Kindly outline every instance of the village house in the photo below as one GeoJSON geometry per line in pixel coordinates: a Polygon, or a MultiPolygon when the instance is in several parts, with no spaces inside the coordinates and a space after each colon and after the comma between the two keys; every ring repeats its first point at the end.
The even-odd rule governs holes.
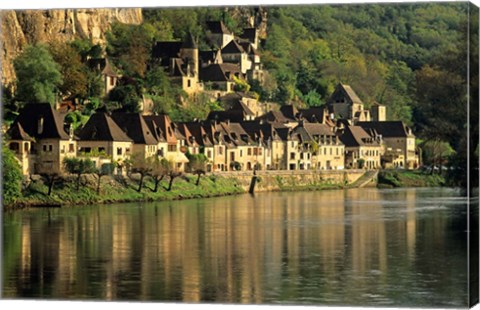
{"type": "Polygon", "coordinates": [[[175,125],[166,114],[162,114],[160,115],[149,115],[143,116],[145,122],[158,138],[157,141],[161,140],[162,142],[158,144],[158,156],[165,158],[174,163],[177,170],[181,172],[185,170],[185,164],[189,162],[187,157],[185,155],[187,148],[185,145],[185,137],[178,133],[175,125]]]}
{"type": "Polygon", "coordinates": [[[206,35],[210,43],[214,48],[221,49],[231,42],[234,38],[234,34],[230,32],[222,21],[207,21],[207,28],[206,35]]]}
{"type": "Polygon", "coordinates": [[[117,71],[115,67],[108,58],[91,58],[87,60],[88,66],[92,69],[96,71],[101,77],[103,84],[103,88],[102,95],[104,96],[108,95],[111,90],[116,87],[121,76],[117,71]]]}
{"type": "MultiPolygon", "coordinates": [[[[214,171],[214,166],[216,153],[215,150],[215,146],[213,142],[209,137],[206,132],[203,123],[196,121],[198,122],[189,122],[183,123],[190,133],[199,147],[199,152],[205,155],[207,159],[206,167],[206,171],[210,172],[214,171]]],[[[215,168],[221,172],[221,166],[215,168]]],[[[223,154],[222,158],[224,159],[225,157],[223,154]]]]}
{"type": "Polygon", "coordinates": [[[367,133],[362,127],[358,126],[345,125],[339,134],[340,139],[345,146],[345,167],[352,169],[377,169],[381,168],[381,158],[383,150],[381,137],[373,132],[367,133]]]}
{"type": "Polygon", "coordinates": [[[35,104],[26,104],[6,134],[9,138],[8,143],[8,147],[12,150],[22,166],[22,170],[25,175],[47,173],[52,174],[64,172],[63,161],[64,157],[75,157],[77,154],[77,142],[72,129],[67,133],[64,129],[64,116],[57,111],[48,103],[37,103],[35,104]]]}
{"type": "Polygon", "coordinates": [[[364,104],[352,88],[348,85],[342,84],[338,84],[332,94],[327,101],[327,107],[330,113],[331,113],[338,119],[343,119],[348,120],[351,125],[353,125],[357,122],[362,121],[371,121],[370,111],[364,108],[364,104]]]}
{"type": "Polygon", "coordinates": [[[153,65],[159,65],[165,69],[169,76],[173,84],[180,86],[187,94],[192,95],[197,93],[203,90],[203,85],[199,79],[199,52],[196,40],[190,34],[184,42],[173,41],[161,42],[156,42],[152,51],[152,59],[153,65]]]}
{"type": "Polygon", "coordinates": [[[310,139],[310,145],[312,156],[311,163],[313,169],[320,170],[339,170],[344,169],[345,159],[345,146],[333,131],[333,128],[321,123],[316,123],[300,122],[298,126],[292,130],[297,133],[300,128],[306,133],[305,137],[310,139]]]}
{"type": "Polygon", "coordinates": [[[413,169],[418,167],[419,163],[419,158],[417,152],[415,141],[415,135],[413,135],[412,130],[401,121],[382,121],[378,122],[360,122],[356,124],[366,130],[374,130],[377,134],[381,136],[385,147],[384,154],[382,158],[382,166],[385,168],[398,168],[413,169]]]}
{"type": "Polygon", "coordinates": [[[200,78],[204,84],[205,90],[206,92],[211,94],[214,98],[218,98],[227,93],[235,91],[235,79],[245,80],[245,77],[240,68],[237,64],[227,63],[223,63],[221,64],[211,64],[205,67],[200,69],[200,78]]]}
{"type": "MultiPolygon", "coordinates": [[[[213,171],[227,171],[229,167],[227,165],[227,147],[234,147],[226,138],[227,135],[220,123],[216,121],[207,121],[202,124],[202,128],[206,135],[203,141],[212,141],[213,145],[213,171]]],[[[209,157],[208,154],[208,149],[207,152],[207,157],[209,157]]]]}
{"type": "Polygon", "coordinates": [[[98,168],[102,162],[100,158],[105,157],[110,158],[114,163],[119,162],[123,162],[131,155],[133,144],[133,140],[125,134],[115,122],[107,113],[97,112],[91,116],[87,123],[81,128],[77,134],[78,140],[78,156],[88,156],[96,159],[95,162],[98,168]]]}

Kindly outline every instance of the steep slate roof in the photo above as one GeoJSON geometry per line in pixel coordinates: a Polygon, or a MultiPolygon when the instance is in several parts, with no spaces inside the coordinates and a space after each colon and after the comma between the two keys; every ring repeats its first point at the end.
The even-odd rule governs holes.
{"type": "Polygon", "coordinates": [[[182,46],[184,42],[176,41],[160,41],[156,42],[152,50],[152,59],[161,59],[161,65],[165,67],[170,65],[170,59],[179,57],[179,53],[182,46]]]}
{"type": "Polygon", "coordinates": [[[137,144],[156,145],[159,141],[155,138],[154,134],[147,125],[143,117],[140,113],[136,113],[114,112],[111,117],[115,122],[126,134],[130,138],[137,144]]]}
{"type": "Polygon", "coordinates": [[[47,103],[36,103],[34,104],[28,104],[21,110],[12,127],[17,126],[16,124],[19,123],[26,134],[35,139],[56,139],[69,140],[70,138],[68,134],[64,130],[64,117],[49,104],[47,103]],[[38,132],[38,126],[39,122],[43,117],[43,128],[42,133],[38,132]]]}
{"type": "Polygon", "coordinates": [[[334,136],[335,134],[329,126],[324,124],[316,123],[304,123],[303,126],[308,133],[312,136],[320,136],[324,135],[327,136],[334,136]]]}
{"type": "Polygon", "coordinates": [[[252,44],[253,43],[251,43],[247,41],[239,41],[238,43],[248,55],[259,55],[258,53],[252,44]]]}
{"type": "Polygon", "coordinates": [[[221,59],[221,55],[220,50],[211,50],[207,51],[199,51],[199,58],[202,64],[208,65],[216,62],[222,62],[221,59]]]}
{"type": "Polygon", "coordinates": [[[295,121],[295,119],[289,118],[285,116],[282,112],[278,111],[270,111],[265,114],[258,117],[257,119],[260,120],[264,120],[269,122],[282,123],[287,123],[291,121],[295,121]]]}
{"type": "Polygon", "coordinates": [[[355,147],[368,145],[375,146],[381,145],[360,126],[346,126],[342,135],[340,135],[340,140],[348,147],[355,147]]]}
{"type": "Polygon", "coordinates": [[[27,134],[19,122],[16,122],[8,129],[7,134],[11,140],[15,140],[32,141],[33,143],[34,139],[27,134]]]}
{"type": "Polygon", "coordinates": [[[411,130],[401,121],[387,121],[377,122],[374,121],[370,122],[359,122],[356,124],[366,130],[371,129],[375,130],[379,134],[380,134],[385,138],[394,138],[399,137],[403,138],[411,135],[411,130]]]}
{"type": "Polygon", "coordinates": [[[221,123],[222,126],[228,134],[230,138],[232,143],[238,146],[242,146],[247,145],[253,142],[249,135],[248,134],[238,122],[231,122],[227,123],[223,122],[225,123],[221,123]]]}
{"type": "Polygon", "coordinates": [[[190,131],[191,135],[195,137],[195,141],[200,145],[208,147],[214,146],[211,140],[208,136],[204,128],[202,123],[198,122],[186,122],[185,125],[188,129],[190,131]]]}
{"type": "Polygon", "coordinates": [[[177,138],[175,134],[175,130],[174,125],[171,121],[168,115],[162,114],[160,115],[147,115],[143,116],[146,122],[152,129],[155,125],[157,129],[157,135],[161,135],[163,140],[170,144],[177,144],[177,138]]]}
{"type": "Polygon", "coordinates": [[[283,105],[282,107],[281,105],[280,111],[285,117],[293,120],[297,119],[298,114],[298,110],[292,105],[283,105]]]}
{"type": "Polygon", "coordinates": [[[245,51],[241,45],[235,40],[232,40],[221,50],[222,54],[232,54],[245,53],[245,51]]]}
{"type": "Polygon", "coordinates": [[[210,31],[215,34],[231,34],[231,32],[230,32],[222,21],[207,21],[207,26],[210,31]]]}
{"type": "Polygon", "coordinates": [[[326,118],[328,118],[328,110],[323,106],[319,106],[321,107],[311,107],[307,109],[299,109],[299,112],[301,116],[309,122],[314,123],[323,123],[326,118]]]}
{"type": "Polygon", "coordinates": [[[98,112],[93,115],[90,118],[83,128],[79,132],[77,135],[80,140],[97,141],[107,141],[130,142],[134,141],[126,135],[114,121],[112,118],[105,113],[101,112],[98,112]]]}
{"type": "Polygon", "coordinates": [[[208,114],[207,119],[208,120],[225,121],[240,122],[244,120],[245,116],[244,112],[241,110],[228,110],[226,111],[212,111],[208,114]]]}
{"type": "Polygon", "coordinates": [[[198,49],[198,45],[196,40],[190,32],[189,34],[184,42],[183,41],[182,48],[191,49],[198,49]]]}
{"type": "Polygon", "coordinates": [[[211,64],[204,68],[201,68],[200,73],[200,79],[204,81],[221,82],[232,81],[235,74],[242,76],[240,68],[238,65],[229,63],[224,63],[220,64],[211,64]]]}
{"type": "Polygon", "coordinates": [[[240,38],[245,39],[247,39],[249,42],[254,43],[257,36],[257,29],[255,28],[245,28],[244,27],[243,32],[240,36],[240,38]]]}
{"type": "Polygon", "coordinates": [[[117,73],[117,69],[115,67],[108,58],[92,58],[87,60],[87,64],[90,68],[95,69],[98,71],[101,71],[101,74],[104,75],[115,77],[121,76],[117,73]]]}
{"type": "Polygon", "coordinates": [[[343,95],[353,103],[356,104],[364,104],[352,88],[348,85],[339,83],[330,97],[328,101],[328,103],[332,104],[336,102],[334,102],[334,98],[338,97],[339,95],[343,95]]]}

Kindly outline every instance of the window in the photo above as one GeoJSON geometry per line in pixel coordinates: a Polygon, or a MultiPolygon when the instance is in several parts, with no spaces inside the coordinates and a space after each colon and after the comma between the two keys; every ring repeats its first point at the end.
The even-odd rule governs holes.
{"type": "Polygon", "coordinates": [[[231,162],[235,161],[235,156],[234,152],[231,152],[230,155],[230,161],[233,161],[231,162]]]}
{"type": "Polygon", "coordinates": [[[258,155],[258,150],[259,149],[255,148],[253,150],[253,155],[258,155]]]}
{"type": "Polygon", "coordinates": [[[105,152],[105,147],[99,147],[98,150],[100,152],[105,152]]]}
{"type": "MultiPolygon", "coordinates": [[[[75,144],[71,143],[69,145],[69,152],[71,153],[75,151],[74,145],[75,144]]],[[[103,149],[104,151],[104,148],[103,149]]]]}
{"type": "Polygon", "coordinates": [[[209,149],[207,152],[207,157],[211,158],[212,157],[212,153],[209,149]]]}
{"type": "Polygon", "coordinates": [[[19,148],[19,144],[15,142],[12,142],[11,144],[10,142],[9,149],[15,152],[16,153],[18,152],[19,148]]]}
{"type": "Polygon", "coordinates": [[[126,148],[125,153],[128,154],[130,153],[130,148],[126,148]]]}
{"type": "Polygon", "coordinates": [[[115,84],[115,79],[113,77],[109,77],[110,82],[110,86],[114,86],[115,84]]]}
{"type": "Polygon", "coordinates": [[[290,159],[293,160],[295,159],[295,154],[296,153],[292,152],[290,154],[290,159]]]}
{"type": "Polygon", "coordinates": [[[340,149],[336,148],[336,153],[337,157],[339,154],[339,150],[340,149]]]}
{"type": "Polygon", "coordinates": [[[24,144],[24,151],[27,152],[29,151],[29,145],[26,141],[24,144]]]}
{"type": "Polygon", "coordinates": [[[258,155],[261,156],[262,156],[262,149],[260,148],[258,148],[258,155]]]}
{"type": "Polygon", "coordinates": [[[177,148],[177,146],[175,145],[168,145],[168,151],[171,152],[176,152],[177,148]]]}
{"type": "Polygon", "coordinates": [[[117,155],[122,155],[122,148],[118,147],[120,148],[117,148],[117,155]]]}
{"type": "Polygon", "coordinates": [[[66,148],[65,145],[62,145],[61,152],[62,154],[65,153],[66,148]]]}
{"type": "Polygon", "coordinates": [[[331,147],[330,149],[330,155],[332,155],[332,151],[333,151],[331,147]]]}
{"type": "Polygon", "coordinates": [[[253,155],[252,154],[251,148],[248,148],[247,154],[249,155],[253,155]]]}
{"type": "Polygon", "coordinates": [[[218,150],[219,155],[223,155],[223,147],[219,147],[218,150]]]}
{"type": "MultiPolygon", "coordinates": [[[[157,155],[163,157],[164,155],[164,148],[160,148],[157,152],[157,155]]],[[[127,153],[128,151],[130,149],[127,149],[127,153]]]]}
{"type": "Polygon", "coordinates": [[[240,157],[243,157],[243,150],[240,150],[240,157]]]}
{"type": "Polygon", "coordinates": [[[327,151],[325,146],[324,151],[324,155],[326,155],[327,151]]]}
{"type": "Polygon", "coordinates": [[[187,87],[190,88],[191,86],[191,81],[189,78],[187,82],[187,87]]]}

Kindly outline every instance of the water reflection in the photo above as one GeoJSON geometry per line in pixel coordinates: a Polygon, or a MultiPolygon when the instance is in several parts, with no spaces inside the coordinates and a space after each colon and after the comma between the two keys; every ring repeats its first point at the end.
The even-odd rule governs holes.
{"type": "Polygon", "coordinates": [[[295,193],[277,193],[187,201],[20,211],[4,215],[4,297],[28,297],[65,299],[144,300],[199,302],[270,303],[357,305],[437,306],[465,306],[467,297],[466,236],[463,227],[451,226],[452,221],[458,223],[464,212],[464,201],[455,191],[447,189],[413,189],[391,190],[363,189],[359,190],[295,193]]]}

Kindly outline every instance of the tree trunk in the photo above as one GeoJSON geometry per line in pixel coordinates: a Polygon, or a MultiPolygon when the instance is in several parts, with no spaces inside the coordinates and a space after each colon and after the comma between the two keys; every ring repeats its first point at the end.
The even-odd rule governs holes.
{"type": "Polygon", "coordinates": [[[201,175],[201,173],[198,173],[197,181],[196,182],[196,186],[198,186],[200,181],[201,175]]]}
{"type": "Polygon", "coordinates": [[[141,191],[143,184],[144,174],[141,174],[141,177],[139,183],[139,188],[137,190],[138,192],[142,192],[141,191]]]}
{"type": "Polygon", "coordinates": [[[158,190],[159,184],[162,180],[165,177],[163,176],[159,177],[157,177],[154,179],[155,185],[153,192],[157,192],[158,190]]]}
{"type": "Polygon", "coordinates": [[[168,191],[170,191],[172,189],[173,181],[175,177],[174,176],[170,176],[169,186],[167,190],[168,191]]]}

